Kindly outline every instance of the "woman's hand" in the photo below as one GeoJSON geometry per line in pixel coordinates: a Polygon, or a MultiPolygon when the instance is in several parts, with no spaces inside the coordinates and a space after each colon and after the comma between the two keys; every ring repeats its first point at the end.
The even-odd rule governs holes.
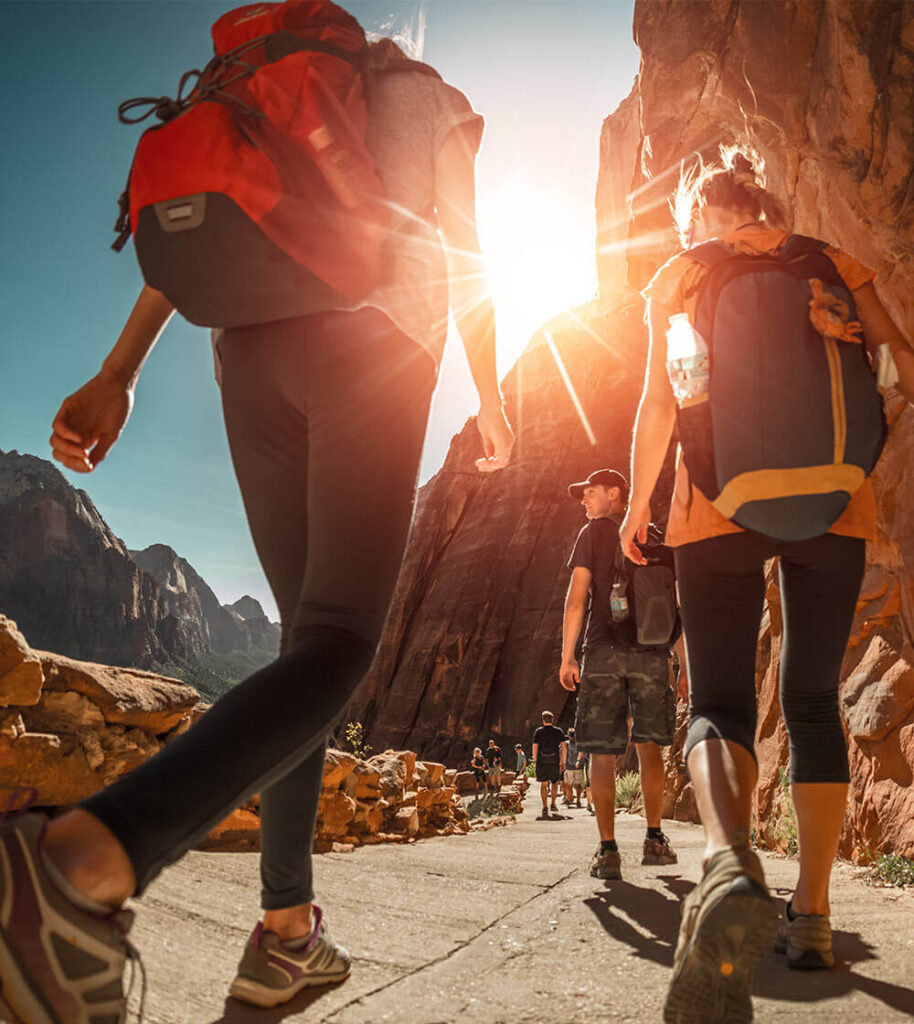
{"type": "Polygon", "coordinates": [[[103,370],[64,400],[53,422],[50,443],[54,458],[72,471],[88,473],[96,468],[119,437],[131,413],[134,399],[133,388],[115,375],[103,370]]]}
{"type": "Polygon", "coordinates": [[[638,509],[630,506],[620,527],[619,534],[623,555],[637,565],[647,565],[647,560],[635,542],[646,543],[648,526],[650,522],[650,506],[638,509]]]}
{"type": "Polygon", "coordinates": [[[484,457],[476,460],[475,465],[480,472],[490,473],[503,469],[509,463],[515,440],[514,435],[505,415],[503,405],[482,408],[476,417],[476,423],[483,445],[484,457]]]}

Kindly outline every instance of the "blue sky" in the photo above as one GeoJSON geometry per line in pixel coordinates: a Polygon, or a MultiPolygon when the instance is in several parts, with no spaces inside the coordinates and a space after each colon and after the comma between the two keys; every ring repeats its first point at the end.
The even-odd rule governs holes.
{"type": "MultiPolygon", "coordinates": [[[[4,157],[0,169],[4,244],[0,249],[0,447],[49,457],[50,422],[62,398],[93,374],[116,337],[142,283],[130,245],[119,255],[110,251],[116,207],[140,129],[117,123],[117,103],[132,96],[173,94],[182,71],[205,64],[210,51],[209,26],[230,4],[180,0],[109,0],[102,2],[2,2],[5,47],[0,76],[4,106],[4,157]]],[[[478,167],[480,229],[499,306],[500,368],[505,372],[538,322],[593,295],[593,205],[600,125],[630,90],[639,60],[631,38],[632,0],[365,0],[344,4],[370,30],[400,30],[425,20],[424,56],[486,116],[487,127],[478,167]]],[[[66,475],[87,490],[113,530],[133,549],[166,542],[189,560],[225,602],[252,593],[273,616],[276,610],[256,560],[228,457],[207,332],[175,318],[142,374],[133,418],[106,462],[92,475],[66,475]]],[[[423,466],[423,480],[441,465],[450,437],[476,409],[462,352],[451,338],[435,400],[423,466]]]]}

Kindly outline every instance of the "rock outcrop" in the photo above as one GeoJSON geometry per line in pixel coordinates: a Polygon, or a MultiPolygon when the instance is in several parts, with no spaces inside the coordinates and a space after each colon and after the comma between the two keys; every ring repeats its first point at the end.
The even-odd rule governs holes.
{"type": "Polygon", "coordinates": [[[188,728],[198,710],[199,695],[190,685],[152,673],[77,661],[56,654],[32,650],[14,622],[0,614],[0,801],[12,808],[27,800],[45,808],[75,803],[105,787],[158,751],[167,740],[188,728]]]}
{"type": "MultiPolygon", "coordinates": [[[[360,846],[384,843],[403,843],[436,836],[460,835],[506,823],[504,817],[471,820],[459,794],[455,771],[447,771],[443,764],[418,760],[415,752],[389,750],[365,760],[347,752],[331,748],[327,750],[314,844],[315,852],[346,852],[360,846]]],[[[259,804],[256,798],[232,814],[211,832],[200,848],[209,850],[238,851],[259,849],[259,804]]],[[[512,775],[503,788],[500,800],[504,812],[509,815],[522,812],[526,783],[521,779],[515,784],[512,775]]]]}
{"type": "Polygon", "coordinates": [[[164,666],[188,676],[203,676],[210,698],[242,675],[275,658],[279,647],[279,627],[269,622],[256,600],[243,598],[237,607],[221,607],[214,593],[187,562],[163,544],[132,553],[110,529],[85,491],[74,489],[51,463],[32,456],[0,452],[0,610],[17,620],[34,645],[97,663],[153,669],[164,666]],[[223,665],[226,655],[242,656],[238,665],[223,665]],[[201,671],[198,661],[214,656],[222,656],[201,671]]]}

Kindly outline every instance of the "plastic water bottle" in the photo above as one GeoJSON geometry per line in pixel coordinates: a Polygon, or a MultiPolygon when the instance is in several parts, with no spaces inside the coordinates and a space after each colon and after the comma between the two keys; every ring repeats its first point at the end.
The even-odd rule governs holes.
{"type": "Polygon", "coordinates": [[[610,596],[610,609],[612,618],[614,622],[622,622],[628,619],[629,615],[629,604],[624,581],[616,581],[613,585],[610,596]]]}
{"type": "Polygon", "coordinates": [[[670,317],[670,324],[667,333],[667,370],[677,403],[682,406],[697,398],[707,394],[709,387],[709,354],[706,342],[690,322],[687,313],[678,313],[670,317]]]}

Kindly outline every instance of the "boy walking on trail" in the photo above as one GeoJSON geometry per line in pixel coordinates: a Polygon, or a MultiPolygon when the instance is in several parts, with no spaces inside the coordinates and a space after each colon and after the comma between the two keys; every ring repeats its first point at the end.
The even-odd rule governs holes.
{"type": "Polygon", "coordinates": [[[515,744],[516,762],[516,770],[515,774],[519,777],[523,775],[526,770],[527,764],[527,758],[525,753],[521,744],[515,744]]]}
{"type": "Polygon", "coordinates": [[[542,724],[534,733],[532,747],[532,756],[536,771],[536,780],[541,783],[542,812],[539,819],[548,820],[550,811],[554,814],[558,812],[556,801],[560,781],[566,764],[567,746],[562,730],[554,725],[554,714],[545,709],[542,713],[542,724]],[[551,804],[549,800],[551,786],[551,804]]]}
{"type": "Polygon", "coordinates": [[[614,837],[615,799],[615,757],[624,753],[629,740],[628,718],[639,762],[647,828],[642,857],[642,865],[676,864],[677,858],[660,826],[665,772],[659,747],[672,743],[676,706],[670,683],[668,648],[640,649],[634,646],[634,623],[629,615],[614,615],[611,603],[617,574],[618,530],[627,505],[628,485],[622,474],[605,468],[593,472],[585,481],[569,485],[569,494],[583,505],[588,521],[579,534],[569,561],[572,577],[565,603],[560,683],[567,690],[579,689],[575,727],[578,750],[590,754],[589,775],[600,840],[591,864],[591,875],[605,879],[621,879],[621,859],[614,837]],[[574,654],[590,599],[590,611],[584,641],[583,667],[579,666],[574,654]]]}

